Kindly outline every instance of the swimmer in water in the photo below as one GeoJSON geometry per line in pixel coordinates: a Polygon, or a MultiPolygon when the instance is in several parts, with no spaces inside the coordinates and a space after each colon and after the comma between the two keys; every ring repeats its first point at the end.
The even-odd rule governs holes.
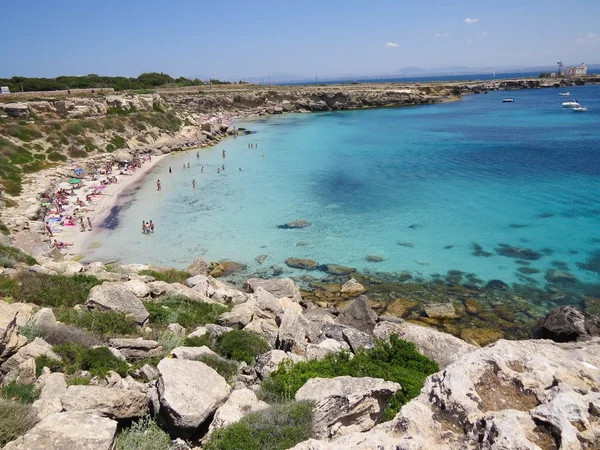
{"type": "Polygon", "coordinates": [[[187,166],[187,168],[190,168],[190,164],[188,161],[187,166]]]}
{"type": "Polygon", "coordinates": [[[161,189],[161,184],[160,180],[157,180],[157,190],[160,191],[161,189]]]}
{"type": "Polygon", "coordinates": [[[265,154],[263,151],[261,156],[264,157],[265,155],[265,154]]]}
{"type": "Polygon", "coordinates": [[[201,173],[203,173],[204,169],[203,165],[201,168],[201,173]]]}
{"type": "Polygon", "coordinates": [[[183,163],[183,169],[187,168],[186,167],[185,163],[183,163]]]}
{"type": "Polygon", "coordinates": [[[217,172],[219,175],[220,171],[220,168],[217,168],[217,172]]]}
{"type": "Polygon", "coordinates": [[[194,180],[193,179],[192,184],[192,185],[195,190],[196,186],[196,181],[194,180]]]}
{"type": "Polygon", "coordinates": [[[200,156],[198,151],[196,155],[198,159],[200,156]]]}
{"type": "Polygon", "coordinates": [[[240,173],[242,170],[242,168],[239,168],[240,173]]]}
{"type": "Polygon", "coordinates": [[[225,168],[224,163],[221,168],[224,172],[225,168]]]}

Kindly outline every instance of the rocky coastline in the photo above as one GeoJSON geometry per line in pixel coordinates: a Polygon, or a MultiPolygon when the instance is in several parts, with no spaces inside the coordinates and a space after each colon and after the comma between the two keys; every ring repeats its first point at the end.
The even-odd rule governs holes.
{"type": "MultiPolygon", "coordinates": [[[[286,404],[300,406],[310,404],[309,439],[292,443],[294,449],[377,449],[542,448],[594,449],[600,439],[600,318],[573,307],[558,308],[537,324],[536,340],[502,340],[482,346],[401,318],[374,312],[370,298],[353,289],[348,302],[339,308],[322,307],[307,298],[292,279],[246,279],[240,289],[210,276],[211,266],[198,258],[183,272],[137,264],[107,266],[101,263],[57,262],[42,258],[35,262],[16,252],[12,256],[24,261],[3,269],[3,298],[0,302],[0,388],[5,406],[16,386],[33,386],[38,396],[28,409],[28,425],[3,448],[7,450],[57,448],[77,441],[78,448],[110,450],[134,422],[153,420],[165,431],[164,449],[217,448],[228,427],[247,417],[270,417],[268,411],[280,407],[265,402],[265,390],[279,368],[331,359],[333,355],[348,354],[361,359],[381,342],[394,346],[400,339],[437,364],[437,368],[389,421],[382,417],[392,398],[410,388],[386,377],[359,376],[311,377],[286,404]],[[236,355],[223,352],[221,337],[241,332],[257,336],[265,343],[245,362],[235,362],[236,355]],[[106,350],[105,361],[119,361],[101,373],[94,364],[87,366],[72,355],[78,352],[99,352],[106,350]],[[103,332],[84,318],[102,316],[129,320],[130,328],[120,331],[113,326],[103,332]],[[198,326],[190,322],[190,313],[177,314],[183,306],[219,311],[198,326]],[[69,281],[90,283],[82,292],[72,293],[69,281]],[[35,286],[43,278],[43,292],[23,291],[19,285],[35,286]],[[53,301],[53,283],[59,283],[64,295],[53,301]],[[75,295],[68,307],[65,299],[75,295]]],[[[448,315],[448,302],[428,305],[430,314],[448,315]]]]}

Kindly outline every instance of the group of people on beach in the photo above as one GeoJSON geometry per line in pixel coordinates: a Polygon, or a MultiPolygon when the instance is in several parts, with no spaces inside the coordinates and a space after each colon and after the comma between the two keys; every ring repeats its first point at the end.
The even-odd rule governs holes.
{"type": "Polygon", "coordinates": [[[148,221],[150,222],[144,222],[146,221],[142,220],[142,232],[143,234],[147,234],[154,233],[154,230],[155,226],[152,220],[148,221]]]}
{"type": "MultiPolygon", "coordinates": [[[[95,167],[88,167],[88,174],[82,181],[75,183],[71,180],[72,186],[68,188],[57,188],[43,195],[42,204],[46,209],[44,220],[46,234],[54,238],[56,234],[65,231],[66,227],[80,227],[80,232],[93,231],[92,219],[88,214],[93,211],[99,196],[104,195],[103,190],[112,184],[118,183],[117,175],[112,175],[114,169],[113,162],[107,162],[95,167]]],[[[141,165],[143,160],[149,160],[149,157],[134,157],[130,162],[121,162],[117,168],[119,175],[130,175],[141,165]]],[[[54,239],[51,246],[60,250],[66,249],[74,244],[64,242],[54,239]]],[[[81,167],[74,170],[78,179],[85,172],[81,167]]],[[[151,220],[148,227],[153,231],[154,225],[151,220]]]]}

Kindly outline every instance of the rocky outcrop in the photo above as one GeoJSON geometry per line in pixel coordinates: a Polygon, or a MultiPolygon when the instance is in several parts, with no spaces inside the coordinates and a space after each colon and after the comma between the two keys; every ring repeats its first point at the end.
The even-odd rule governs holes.
{"type": "Polygon", "coordinates": [[[294,268],[308,270],[316,270],[319,265],[319,263],[310,259],[298,258],[289,258],[284,261],[289,267],[294,268]]]}
{"type": "Polygon", "coordinates": [[[589,314],[573,306],[564,306],[552,310],[542,321],[536,334],[541,338],[546,339],[550,339],[557,342],[566,342],[588,340],[593,337],[600,337],[600,317],[589,314]]]}
{"type": "Polygon", "coordinates": [[[88,413],[117,420],[130,419],[143,416],[148,411],[148,400],[146,394],[138,391],[122,389],[117,389],[95,386],[69,386],[65,394],[62,399],[63,410],[69,412],[75,411],[88,413]]]}
{"type": "Polygon", "coordinates": [[[244,288],[246,292],[253,293],[260,287],[270,293],[277,298],[288,297],[288,298],[300,300],[300,290],[291,278],[277,278],[269,279],[249,278],[244,284],[244,288]]]}
{"type": "Polygon", "coordinates": [[[374,327],[377,321],[377,315],[371,308],[371,306],[367,297],[362,295],[356,300],[355,300],[343,310],[341,312],[338,316],[336,321],[340,324],[346,325],[366,333],[372,333],[374,327]]]}
{"type": "Polygon", "coordinates": [[[238,421],[247,414],[266,409],[270,406],[265,402],[258,400],[255,393],[249,389],[239,389],[233,391],[227,400],[222,406],[218,408],[210,425],[208,434],[210,435],[215,429],[222,428],[238,421]]]}
{"type": "Polygon", "coordinates": [[[50,373],[48,372],[41,375],[37,382],[40,390],[40,396],[32,405],[32,407],[36,413],[39,421],[52,414],[62,412],[62,398],[67,391],[67,386],[64,374],[60,373],[50,373]]]}
{"type": "Polygon", "coordinates": [[[356,378],[343,376],[329,379],[319,378],[310,379],[296,394],[296,401],[306,400],[315,402],[313,428],[316,438],[327,439],[355,432],[364,432],[376,425],[393,394],[402,388],[399,384],[376,378],[356,378]]]}
{"type": "Polygon", "coordinates": [[[68,450],[72,449],[83,450],[113,450],[117,429],[117,422],[110,419],[79,412],[66,412],[49,415],[23,436],[7,444],[3,450],[42,450],[53,449],[68,450]]]}
{"type": "Polygon", "coordinates": [[[443,369],[478,348],[447,333],[442,333],[434,329],[405,322],[400,323],[384,321],[377,324],[373,333],[374,337],[384,340],[388,340],[391,335],[395,335],[401,339],[415,344],[419,352],[437,362],[441,369],[443,369]]]}
{"type": "Polygon", "coordinates": [[[229,396],[230,388],[223,377],[214,370],[202,362],[179,359],[162,359],[158,365],[159,376],[157,384],[160,404],[160,415],[171,431],[184,437],[191,437],[196,431],[225,401],[229,396]]]}
{"type": "Polygon", "coordinates": [[[350,280],[343,284],[341,288],[340,293],[349,297],[354,297],[358,296],[362,294],[366,291],[365,287],[352,277],[350,280]]]}
{"type": "Polygon", "coordinates": [[[597,390],[600,361],[600,338],[591,341],[559,344],[549,341],[500,341],[465,355],[442,371],[429,377],[420,395],[404,406],[392,421],[378,425],[367,433],[353,433],[330,442],[312,440],[297,445],[294,450],[330,450],[344,448],[392,450],[477,448],[490,449],[535,449],[539,448],[592,449],[600,439],[598,417],[600,409],[600,394],[597,390]]]}
{"type": "Polygon", "coordinates": [[[140,360],[159,355],[163,349],[157,341],[138,338],[137,339],[131,338],[118,338],[116,339],[110,339],[109,342],[110,347],[118,350],[127,360],[132,361],[140,360]]]}
{"type": "Polygon", "coordinates": [[[138,298],[124,283],[114,282],[104,282],[104,283],[91,289],[87,300],[85,304],[89,309],[93,309],[123,312],[131,314],[139,325],[143,325],[147,322],[149,315],[143,304],[138,298]]]}
{"type": "Polygon", "coordinates": [[[33,341],[22,347],[12,356],[0,366],[0,370],[5,373],[7,373],[18,368],[22,363],[29,359],[34,359],[40,356],[44,355],[57,360],[62,360],[52,349],[52,346],[40,338],[35,338],[33,341]]]}

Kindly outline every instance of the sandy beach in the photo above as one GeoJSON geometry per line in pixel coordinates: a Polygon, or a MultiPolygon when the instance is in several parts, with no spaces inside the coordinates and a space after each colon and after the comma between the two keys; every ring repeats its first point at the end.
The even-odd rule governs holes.
{"type": "MultiPolygon", "coordinates": [[[[113,207],[118,204],[120,196],[136,183],[142,179],[158,162],[164,159],[167,155],[152,156],[151,161],[144,161],[141,168],[136,169],[131,175],[125,175],[113,174],[118,179],[118,183],[108,185],[101,195],[95,198],[93,208],[94,209],[85,215],[91,219],[93,227],[93,231],[87,231],[87,220],[85,232],[80,231],[79,225],[70,227],[62,227],[62,232],[55,235],[54,239],[73,245],[64,251],[66,256],[75,257],[73,256],[81,257],[87,245],[92,238],[103,230],[98,227],[102,222],[110,213],[113,207]]],[[[84,179],[84,186],[78,192],[80,198],[84,198],[86,194],[93,191],[92,186],[96,186],[97,182],[84,179]]]]}

